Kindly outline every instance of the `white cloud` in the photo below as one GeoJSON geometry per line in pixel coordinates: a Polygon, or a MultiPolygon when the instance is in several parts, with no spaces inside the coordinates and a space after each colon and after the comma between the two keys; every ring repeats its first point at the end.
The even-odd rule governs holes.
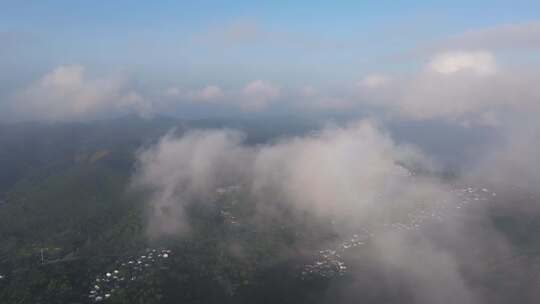
{"type": "Polygon", "coordinates": [[[350,108],[355,101],[351,99],[344,96],[333,95],[326,91],[314,87],[310,85],[308,85],[300,88],[296,91],[294,96],[288,96],[289,98],[293,98],[295,101],[297,106],[303,110],[314,110],[337,109],[346,109],[350,108]]]}
{"type": "Polygon", "coordinates": [[[311,85],[307,85],[300,88],[299,92],[301,97],[307,97],[305,98],[314,97],[318,95],[319,95],[319,91],[312,86],[311,85]]]}
{"type": "Polygon", "coordinates": [[[119,77],[87,78],[85,67],[78,65],[58,66],[15,96],[10,105],[14,115],[23,119],[52,120],[67,120],[91,118],[97,115],[121,112],[129,112],[134,111],[144,115],[150,114],[151,106],[137,92],[129,88],[124,78],[119,77]]]}
{"type": "Polygon", "coordinates": [[[194,201],[204,201],[209,199],[216,187],[220,186],[225,180],[231,182],[237,181],[244,166],[244,159],[247,152],[240,144],[243,136],[237,132],[225,130],[220,132],[200,131],[194,131],[187,134],[180,139],[170,134],[162,138],[157,145],[143,152],[138,155],[140,164],[137,176],[135,178],[135,185],[151,191],[149,233],[155,236],[166,234],[183,234],[189,231],[184,208],[194,201]]]}
{"type": "Polygon", "coordinates": [[[431,60],[428,66],[432,71],[443,74],[451,74],[463,71],[470,71],[482,76],[487,75],[491,75],[496,73],[496,64],[494,56],[490,52],[484,51],[473,51],[469,52],[461,51],[452,51],[435,55],[431,60]]]}
{"type": "Polygon", "coordinates": [[[425,66],[408,75],[393,76],[391,81],[379,87],[377,77],[371,86],[361,85],[356,86],[355,96],[356,102],[344,103],[347,107],[374,106],[381,107],[392,113],[411,119],[423,119],[440,118],[463,124],[477,124],[495,126],[500,123],[500,119],[510,112],[536,112],[540,110],[540,105],[537,101],[540,96],[540,87],[535,83],[540,74],[533,68],[514,68],[507,66],[500,66],[493,54],[487,51],[453,51],[449,50],[434,55],[427,62],[425,66]]]}
{"type": "Polygon", "coordinates": [[[475,123],[492,125],[497,124],[498,117],[508,112],[523,112],[540,110],[537,100],[540,95],[540,88],[535,84],[535,80],[538,76],[538,72],[529,69],[504,67],[498,67],[495,58],[491,53],[484,51],[480,52],[447,52],[436,55],[429,63],[426,71],[422,71],[409,79],[405,79],[400,88],[395,88],[395,101],[392,105],[402,113],[412,118],[430,118],[439,117],[458,121],[463,119],[470,120],[475,123]]]}
{"type": "Polygon", "coordinates": [[[372,74],[366,76],[360,81],[359,85],[365,87],[372,88],[379,87],[385,85],[390,82],[390,78],[387,76],[379,74],[372,74]]]}
{"type": "Polygon", "coordinates": [[[216,101],[221,99],[225,96],[225,92],[221,87],[214,85],[207,85],[202,88],[198,89],[189,90],[176,87],[170,87],[165,90],[162,95],[168,98],[173,98],[185,100],[190,101],[216,101]]]}
{"type": "Polygon", "coordinates": [[[243,144],[241,134],[230,130],[198,131],[191,132],[181,137],[167,135],[155,146],[139,154],[139,168],[134,183],[151,192],[150,204],[152,209],[150,228],[152,234],[185,233],[188,229],[184,209],[188,203],[205,203],[217,187],[239,184],[249,187],[245,191],[253,196],[249,201],[260,202],[269,209],[275,202],[285,202],[296,208],[324,217],[335,217],[357,223],[379,214],[399,197],[401,204],[398,208],[407,208],[419,201],[428,201],[430,196],[444,197],[443,189],[429,181],[415,180],[413,186],[408,171],[398,164],[429,164],[422,154],[410,147],[397,145],[371,122],[364,121],[345,128],[329,127],[317,134],[288,140],[269,145],[254,147],[243,144]]]}
{"type": "Polygon", "coordinates": [[[223,89],[216,85],[207,85],[199,89],[183,89],[176,87],[171,87],[165,90],[161,95],[169,99],[173,99],[182,102],[188,102],[195,103],[202,102],[211,103],[236,107],[243,111],[251,112],[264,110],[268,104],[281,96],[281,90],[280,86],[271,82],[263,80],[254,80],[246,84],[240,88],[232,89],[223,89]]]}
{"type": "Polygon", "coordinates": [[[261,80],[255,80],[245,85],[240,92],[242,101],[240,106],[244,109],[250,111],[259,111],[263,109],[267,106],[269,102],[281,96],[281,88],[277,85],[267,81],[261,80]]]}
{"type": "Polygon", "coordinates": [[[177,97],[181,96],[182,92],[182,91],[180,88],[176,87],[169,87],[163,91],[162,95],[166,97],[177,97]]]}
{"type": "MultiPolygon", "coordinates": [[[[242,134],[230,130],[192,131],[180,137],[169,134],[152,147],[138,154],[139,165],[134,179],[135,185],[149,191],[148,233],[153,237],[185,236],[191,232],[188,205],[211,203],[218,187],[241,185],[243,201],[254,206],[256,213],[248,218],[238,218],[241,223],[271,225],[279,210],[287,210],[287,216],[300,215],[303,223],[315,218],[318,227],[332,219],[332,231],[339,239],[348,240],[353,233],[370,232],[369,245],[362,245],[362,254],[358,256],[358,251],[340,251],[349,267],[348,274],[356,286],[366,288],[364,277],[368,274],[375,274],[407,291],[418,303],[432,303],[450,296],[462,303],[478,303],[484,300],[484,291],[471,284],[469,279],[490,278],[493,271],[492,263],[478,263],[478,259],[489,254],[495,261],[515,254],[511,246],[490,224],[482,209],[483,203],[478,202],[462,213],[453,207],[462,205],[468,200],[451,193],[451,186],[432,176],[411,176],[401,164],[424,163],[428,162],[421,153],[410,147],[397,144],[370,121],[364,121],[342,128],[329,126],[317,134],[285,139],[271,144],[252,146],[243,143],[242,134]],[[380,223],[403,223],[404,228],[412,218],[421,228],[408,230],[393,229],[380,223]]],[[[512,150],[510,155],[504,152],[503,156],[513,159],[506,165],[517,173],[530,168],[531,163],[520,159],[521,150],[512,150]]],[[[300,241],[294,244],[294,251],[313,250],[312,244],[305,248],[300,241]]],[[[328,243],[321,241],[318,248],[336,248],[333,240],[328,243]]],[[[537,162],[539,153],[531,153],[530,157],[537,162]]],[[[528,142],[519,140],[525,150],[528,142]]]]}
{"type": "Polygon", "coordinates": [[[538,165],[540,162],[540,125],[534,112],[527,115],[519,114],[519,120],[514,121],[509,125],[503,125],[501,131],[503,140],[485,148],[486,151],[480,159],[464,173],[476,181],[480,180],[495,185],[504,187],[510,185],[536,192],[540,181],[540,171],[538,165]]]}
{"type": "Polygon", "coordinates": [[[310,102],[303,103],[314,108],[330,108],[341,110],[370,106],[380,107],[392,113],[415,119],[442,118],[463,122],[465,118],[481,123],[495,124],[496,110],[507,105],[526,104],[525,100],[530,100],[534,93],[524,87],[524,81],[519,81],[505,73],[500,73],[494,55],[486,51],[446,51],[435,55],[421,68],[409,75],[396,75],[372,74],[367,75],[349,90],[342,90],[333,94],[319,94],[315,96],[308,97],[310,102]],[[510,94],[526,94],[531,96],[518,99],[511,98],[510,94]]]}
{"type": "Polygon", "coordinates": [[[199,91],[194,93],[194,98],[206,101],[208,100],[212,100],[223,97],[224,93],[222,89],[220,87],[213,85],[208,85],[199,91]]]}

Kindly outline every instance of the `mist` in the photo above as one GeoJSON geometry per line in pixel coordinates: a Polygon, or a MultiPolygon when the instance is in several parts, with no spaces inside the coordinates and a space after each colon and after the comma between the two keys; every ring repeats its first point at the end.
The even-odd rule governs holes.
{"type": "Polygon", "coordinates": [[[540,303],[540,285],[540,77],[540,1],[507,2],[499,1],[400,3],[358,1],[334,2],[176,1],[8,1],[0,6],[0,209],[0,298],[2,303],[348,303],[540,303]]]}
{"type": "MultiPolygon", "coordinates": [[[[188,237],[191,231],[186,208],[191,204],[208,204],[219,187],[239,186],[257,210],[255,220],[261,225],[272,225],[271,217],[281,216],[279,210],[285,206],[298,218],[307,214],[315,221],[329,223],[339,239],[346,239],[356,233],[369,231],[369,246],[343,254],[349,265],[352,282],[333,285],[327,293],[329,303],[335,300],[346,302],[373,288],[384,292],[384,286],[389,287],[407,303],[493,303],[511,294],[516,297],[516,290],[493,294],[479,287],[499,269],[481,260],[488,256],[493,263],[518,254],[517,250],[494,225],[489,216],[500,206],[493,202],[505,189],[505,178],[513,174],[532,185],[537,175],[534,169],[520,164],[528,164],[538,146],[522,144],[534,133],[519,132],[522,136],[495,148],[492,143],[484,145],[485,160],[449,180],[444,178],[438,163],[418,147],[404,142],[397,143],[384,128],[374,120],[362,120],[345,126],[329,125],[308,135],[281,138],[264,144],[250,145],[244,143],[245,135],[237,131],[225,129],[188,131],[184,134],[168,133],[157,144],[138,153],[138,168],[132,183],[149,194],[148,232],[151,238],[172,237],[188,237]],[[375,287],[366,280],[366,275],[377,277],[380,283],[375,287]],[[466,198],[474,190],[458,190],[472,185],[479,194],[466,198]],[[393,225],[402,225],[418,232],[408,232],[393,225]],[[525,158],[506,151],[521,151],[525,158]],[[489,190],[480,190],[481,185],[490,185],[489,190]],[[421,221],[427,214],[430,219],[421,221]]],[[[511,270],[522,275],[530,270],[520,266],[511,270]]],[[[336,246],[331,242],[320,246],[336,246]]]]}

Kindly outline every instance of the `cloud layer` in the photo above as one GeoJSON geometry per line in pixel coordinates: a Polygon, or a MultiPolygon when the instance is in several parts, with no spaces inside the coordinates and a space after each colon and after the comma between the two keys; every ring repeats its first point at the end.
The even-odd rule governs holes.
{"type": "Polygon", "coordinates": [[[139,155],[140,168],[135,178],[135,184],[151,191],[150,203],[154,211],[151,222],[153,234],[177,232],[181,233],[186,222],[183,210],[188,203],[205,201],[219,187],[240,184],[244,186],[254,201],[268,207],[277,201],[285,202],[294,207],[321,217],[337,217],[352,223],[372,218],[376,214],[382,216],[388,208],[405,209],[415,207],[410,205],[444,196],[444,188],[435,181],[426,179],[411,179],[409,170],[401,165],[429,167],[430,163],[419,151],[409,146],[395,145],[391,139],[370,122],[364,121],[345,128],[328,127],[316,135],[290,139],[273,144],[255,147],[242,144],[242,135],[234,131],[223,130],[190,132],[180,138],[168,134],[155,146],[139,155]]]}
{"type": "Polygon", "coordinates": [[[433,55],[423,68],[411,75],[395,77],[393,82],[389,83],[379,82],[375,85],[357,87],[356,96],[350,98],[349,107],[356,107],[367,105],[381,107],[387,111],[411,119],[426,119],[441,118],[449,121],[464,122],[476,124],[495,124],[498,116],[506,116],[510,112],[526,112],[539,110],[537,102],[540,92],[534,81],[538,76],[538,72],[533,69],[515,68],[504,66],[499,66],[493,54],[487,51],[448,51],[433,55]]]}
{"type": "Polygon", "coordinates": [[[85,67],[78,65],[69,65],[67,66],[60,66],[54,69],[26,88],[17,93],[10,101],[8,111],[20,119],[27,120],[47,120],[58,121],[75,120],[91,118],[101,115],[108,115],[116,113],[136,112],[147,116],[151,111],[151,105],[143,99],[143,97],[134,90],[130,88],[126,80],[120,77],[88,78],[85,67]]]}
{"type": "Polygon", "coordinates": [[[462,52],[455,51],[457,52],[449,52],[438,54],[430,61],[429,66],[430,69],[437,73],[444,74],[452,74],[464,71],[470,71],[480,76],[488,76],[496,73],[496,65],[494,57],[491,53],[484,51],[466,52],[460,51],[462,52]]]}
{"type": "Polygon", "coordinates": [[[347,302],[346,298],[369,298],[365,291],[396,285],[394,291],[411,303],[456,302],[465,303],[487,303],[490,295],[476,288],[470,278],[485,280],[492,272],[477,260],[485,254],[495,259],[512,254],[512,248],[490,224],[481,205],[470,212],[472,217],[448,217],[425,228],[423,233],[416,234],[397,230],[376,230],[382,223],[405,222],[426,210],[430,214],[442,205],[452,209],[461,203],[450,185],[431,175],[413,175],[408,168],[431,169],[432,162],[414,147],[396,143],[372,121],[363,121],[344,127],[329,126],[314,134],[284,139],[273,143],[256,146],[243,144],[243,134],[230,130],[192,131],[180,136],[170,133],[161,139],[159,143],[141,152],[138,157],[139,165],[133,184],[149,193],[149,232],[152,237],[173,236],[188,236],[191,230],[188,207],[194,204],[208,204],[218,188],[239,185],[249,203],[256,206],[257,214],[254,219],[264,225],[271,225],[276,208],[285,206],[293,211],[293,217],[309,214],[311,218],[333,223],[334,232],[342,239],[360,231],[377,231],[369,247],[363,247],[346,258],[362,271],[352,273],[350,280],[335,287],[340,298],[331,297],[330,302],[347,302]],[[377,283],[366,283],[366,277],[377,278],[377,283]]]}
{"type": "Polygon", "coordinates": [[[267,109],[270,104],[281,97],[282,91],[280,86],[269,81],[259,79],[248,82],[240,88],[227,90],[215,85],[207,85],[200,89],[188,90],[175,87],[170,87],[164,91],[163,96],[169,99],[169,105],[180,104],[201,104],[227,106],[235,108],[245,112],[259,112],[267,109]]]}

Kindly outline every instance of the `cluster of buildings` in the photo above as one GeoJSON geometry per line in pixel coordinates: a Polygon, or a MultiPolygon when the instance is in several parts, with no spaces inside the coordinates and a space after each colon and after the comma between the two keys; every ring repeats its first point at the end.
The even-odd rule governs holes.
{"type": "Polygon", "coordinates": [[[329,277],[340,276],[346,273],[347,267],[344,262],[342,256],[347,250],[358,247],[364,244],[375,236],[375,231],[382,233],[390,231],[416,231],[421,230],[424,224],[443,220],[453,216],[459,215],[460,209],[469,204],[474,202],[489,201],[489,198],[496,196],[496,193],[485,188],[467,187],[452,190],[453,199],[434,202],[426,208],[407,214],[407,216],[403,221],[390,223],[383,223],[378,227],[373,228],[371,231],[365,228],[360,232],[341,242],[332,249],[320,250],[315,256],[314,260],[303,267],[301,274],[302,279],[307,279],[317,277],[329,277]]]}
{"type": "Polygon", "coordinates": [[[89,299],[95,302],[101,302],[111,297],[114,293],[120,289],[127,288],[131,284],[137,281],[144,280],[145,276],[151,270],[156,268],[172,254],[172,251],[168,249],[147,249],[144,253],[137,257],[127,258],[117,262],[115,268],[102,274],[97,276],[91,286],[92,286],[88,295],[89,299]]]}

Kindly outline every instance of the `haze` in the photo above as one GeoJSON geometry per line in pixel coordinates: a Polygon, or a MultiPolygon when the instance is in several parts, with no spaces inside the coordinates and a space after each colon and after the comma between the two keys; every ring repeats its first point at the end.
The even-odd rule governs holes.
{"type": "Polygon", "coordinates": [[[540,184],[540,16],[540,4],[530,1],[377,2],[194,1],[56,1],[7,1],[0,4],[0,295],[10,303],[482,303],[537,303],[540,298],[540,242],[534,234],[540,227],[538,188],[540,184]]]}

